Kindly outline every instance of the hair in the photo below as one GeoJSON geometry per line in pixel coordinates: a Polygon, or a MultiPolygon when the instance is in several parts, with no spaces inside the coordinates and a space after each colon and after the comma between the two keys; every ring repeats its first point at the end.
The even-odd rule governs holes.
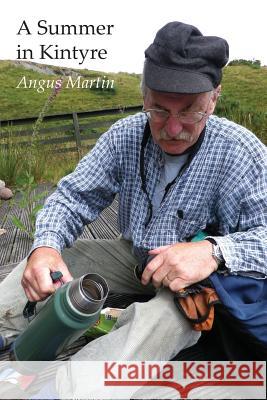
{"type": "Polygon", "coordinates": [[[147,59],[145,59],[143,69],[142,75],[141,76],[140,89],[143,96],[144,98],[145,96],[147,91],[147,87],[145,81],[145,70],[147,59]]]}

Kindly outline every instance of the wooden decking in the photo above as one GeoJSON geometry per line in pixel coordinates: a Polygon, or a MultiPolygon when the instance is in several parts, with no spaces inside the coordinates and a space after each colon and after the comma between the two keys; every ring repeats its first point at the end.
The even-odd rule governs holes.
{"type": "MultiPolygon", "coordinates": [[[[25,225],[29,227],[29,218],[25,209],[20,209],[16,204],[19,199],[17,195],[15,204],[10,206],[10,202],[5,202],[1,205],[0,212],[0,228],[6,229],[6,233],[0,236],[0,281],[8,270],[8,266],[16,264],[25,257],[26,257],[31,247],[32,243],[27,234],[16,228],[11,221],[10,216],[14,215],[20,218],[25,225]]],[[[117,237],[119,233],[117,222],[117,215],[118,201],[115,199],[112,205],[101,213],[100,217],[95,221],[86,227],[81,237],[82,238],[105,238],[109,239],[117,237]]],[[[37,194],[47,189],[50,194],[55,189],[50,186],[46,186],[42,185],[36,191],[37,194]]]]}
{"type": "MultiPolygon", "coordinates": [[[[20,218],[27,227],[29,224],[27,213],[14,205],[10,208],[8,202],[5,202],[0,209],[0,228],[3,228],[7,230],[6,234],[0,235],[0,283],[22,259],[27,256],[32,244],[32,242],[25,233],[16,228],[12,223],[8,215],[15,215],[20,218]]],[[[118,202],[116,198],[111,206],[102,212],[98,219],[86,227],[80,238],[102,238],[111,239],[117,237],[119,233],[117,222],[117,216],[118,202]]],[[[87,338],[83,336],[82,337],[65,350],[58,358],[60,360],[65,360],[75,353],[88,342],[87,338]]],[[[54,189],[50,186],[41,186],[36,190],[36,194],[44,190],[48,190],[51,194],[54,189]]],[[[0,361],[7,360],[8,358],[8,352],[0,352],[0,361]]]]}

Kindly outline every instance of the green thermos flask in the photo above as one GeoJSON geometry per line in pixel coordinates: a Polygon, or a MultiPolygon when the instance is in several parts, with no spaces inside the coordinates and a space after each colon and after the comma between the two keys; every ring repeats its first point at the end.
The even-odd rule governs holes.
{"type": "Polygon", "coordinates": [[[107,297],[108,291],[108,287],[106,281],[99,275],[94,273],[90,273],[63,285],[52,295],[44,306],[34,319],[30,322],[29,326],[18,336],[13,345],[11,359],[18,361],[46,361],[55,360],[56,356],[68,345],[72,343],[77,339],[91,326],[97,321],[101,310],[107,297]]]}

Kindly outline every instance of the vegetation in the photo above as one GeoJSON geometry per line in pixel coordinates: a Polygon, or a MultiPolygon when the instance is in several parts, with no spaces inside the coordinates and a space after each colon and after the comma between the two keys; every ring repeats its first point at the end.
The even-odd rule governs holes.
{"type": "MultiPolygon", "coordinates": [[[[105,80],[114,80],[114,90],[88,89],[77,89],[79,88],[68,89],[63,86],[61,93],[57,101],[52,104],[49,110],[50,114],[85,111],[104,108],[117,107],[122,107],[139,104],[143,101],[139,90],[140,80],[140,75],[136,74],[118,73],[106,73],[94,71],[82,70],[72,70],[73,74],[79,74],[85,79],[92,80],[105,77],[105,80]]],[[[67,69],[51,67],[56,75],[46,74],[44,68],[44,72],[37,72],[27,69],[20,65],[16,65],[10,61],[0,61],[0,82],[1,88],[0,99],[1,105],[0,120],[33,116],[37,116],[51,91],[49,88],[39,93],[33,88],[22,88],[14,89],[24,75],[26,80],[35,79],[54,80],[61,78],[66,82],[67,77],[63,75],[72,72],[67,69]]],[[[266,112],[267,96],[266,88],[267,80],[267,67],[251,68],[251,62],[247,61],[248,65],[237,63],[241,60],[233,60],[234,66],[228,66],[224,69],[223,88],[223,94],[230,101],[240,101],[240,106],[250,111],[261,111],[266,112]]]]}
{"type": "MultiPolygon", "coordinates": [[[[40,182],[49,182],[56,183],[62,176],[71,172],[77,162],[77,157],[73,155],[53,155],[48,148],[41,145],[43,121],[44,116],[48,114],[58,114],[118,107],[122,108],[143,103],[140,91],[140,75],[123,73],[115,74],[84,70],[69,70],[57,67],[42,66],[33,64],[35,71],[26,68],[19,64],[9,61],[0,61],[0,82],[1,88],[0,97],[1,107],[0,120],[30,117],[36,116],[35,125],[23,127],[31,132],[27,139],[28,143],[27,147],[20,145],[21,138],[13,135],[12,125],[0,131],[0,179],[4,180],[8,186],[12,186],[18,195],[10,204],[9,216],[15,226],[27,234],[32,239],[34,234],[36,214],[41,209],[43,200],[47,193],[43,192],[37,195],[35,190],[40,182]],[[51,89],[51,86],[39,91],[35,88],[15,88],[24,76],[27,83],[29,80],[62,81],[62,85],[51,89]],[[80,75],[84,81],[93,82],[92,88],[66,88],[67,74],[74,76],[73,81],[80,75]],[[10,211],[14,202],[19,209],[24,209],[29,223],[25,225],[22,220],[10,211]],[[114,80],[114,84],[111,88],[101,84],[114,80]],[[95,85],[98,81],[100,88],[95,85]]],[[[245,60],[233,60],[224,71],[222,96],[217,103],[216,114],[224,116],[245,126],[254,132],[267,145],[266,116],[267,93],[265,89],[267,82],[267,69],[260,66],[258,60],[253,61],[245,60]]],[[[90,119],[90,132],[96,134],[103,132],[110,120],[110,116],[90,119]]],[[[49,128],[56,125],[56,129],[62,127],[62,123],[47,122],[44,126],[49,128]]],[[[57,130],[57,136],[72,134],[72,130],[68,131],[64,125],[64,132],[57,130]]],[[[120,118],[122,114],[112,116],[113,120],[120,118]]]]}
{"type": "Polygon", "coordinates": [[[267,67],[262,67],[259,69],[254,69],[247,65],[239,65],[235,66],[230,66],[225,68],[222,83],[222,95],[230,101],[237,101],[242,109],[249,112],[261,112],[266,113],[267,103],[267,93],[266,89],[267,85],[267,67]]]}
{"type": "Polygon", "coordinates": [[[16,177],[22,166],[23,157],[21,153],[21,148],[13,143],[12,134],[12,130],[10,130],[7,139],[1,143],[0,148],[0,179],[4,180],[7,186],[14,185],[16,177]]]}
{"type": "Polygon", "coordinates": [[[30,152],[29,147],[24,147],[17,145],[16,141],[11,134],[0,144],[4,143],[6,147],[0,146],[0,179],[5,180],[6,186],[15,188],[19,187],[19,183],[24,176],[26,171],[31,171],[31,174],[34,178],[35,182],[50,182],[56,184],[61,177],[71,172],[77,163],[77,155],[69,155],[67,158],[65,154],[58,154],[52,157],[49,153],[49,147],[45,149],[43,146],[36,146],[35,155],[30,152]]]}
{"type": "Polygon", "coordinates": [[[36,89],[32,88],[21,88],[15,88],[24,76],[26,81],[33,80],[55,80],[63,78],[63,86],[59,98],[53,103],[49,109],[49,114],[66,113],[93,110],[106,108],[121,107],[140,104],[142,100],[139,87],[140,85],[140,76],[136,74],[119,73],[118,74],[84,70],[71,70],[74,75],[73,82],[78,74],[87,80],[97,80],[98,77],[105,80],[114,80],[114,88],[106,89],[96,88],[94,83],[91,89],[87,88],[66,88],[66,84],[68,77],[64,76],[68,69],[62,69],[53,67],[54,75],[33,71],[25,68],[10,61],[0,61],[0,83],[1,87],[0,98],[1,105],[0,120],[37,116],[51,91],[51,88],[46,89],[42,92],[38,93],[36,89]]]}
{"type": "Polygon", "coordinates": [[[17,183],[18,187],[17,191],[20,195],[17,199],[16,204],[19,209],[25,210],[25,214],[28,222],[28,224],[25,224],[22,219],[16,216],[11,214],[10,218],[12,222],[17,228],[26,233],[28,237],[32,240],[34,239],[35,226],[37,213],[43,208],[43,205],[39,203],[48,195],[48,191],[44,191],[38,194],[35,194],[35,189],[37,188],[37,184],[34,179],[34,176],[27,171],[26,171],[23,176],[18,178],[17,183]]]}
{"type": "MultiPolygon", "coordinates": [[[[37,71],[30,70],[19,64],[9,61],[0,61],[0,84],[2,89],[0,93],[1,111],[0,120],[40,115],[34,127],[25,127],[32,133],[31,146],[26,148],[17,145],[19,138],[12,137],[12,127],[2,131],[5,135],[0,136],[0,144],[5,144],[5,148],[0,145],[0,179],[5,180],[8,185],[16,186],[16,182],[25,172],[30,170],[35,182],[47,181],[56,183],[60,177],[72,171],[77,161],[77,157],[62,155],[51,156],[44,148],[35,147],[36,156],[32,154],[35,141],[41,138],[40,129],[43,125],[43,116],[49,114],[66,113],[76,111],[84,111],[141,104],[142,100],[139,87],[140,83],[140,75],[136,74],[119,73],[115,74],[84,70],[69,70],[62,68],[31,64],[39,70],[37,71]],[[38,93],[36,88],[14,88],[24,75],[27,81],[31,80],[64,80],[59,94],[55,101],[55,90],[48,88],[38,93]],[[114,79],[114,86],[110,88],[76,88],[70,89],[66,87],[67,72],[76,78],[81,75],[83,79],[95,81],[99,78],[100,82],[114,79]],[[5,138],[7,130],[9,135],[5,138]],[[46,162],[49,156],[49,163],[46,162]]],[[[267,85],[267,68],[258,66],[258,61],[234,60],[231,65],[225,68],[222,85],[223,89],[222,94],[217,106],[216,113],[244,125],[257,134],[262,141],[267,144],[266,115],[267,93],[264,89],[267,85]],[[260,68],[253,68],[254,63],[260,68]]],[[[92,121],[96,126],[91,129],[91,133],[102,133],[108,124],[106,117],[97,117],[92,121]]],[[[64,130],[64,135],[72,135],[72,131],[64,130]]],[[[51,122],[45,124],[45,128],[56,124],[51,122]]],[[[58,132],[59,137],[63,132],[58,132]]],[[[60,91],[57,89],[56,94],[60,91]]]]}
{"type": "Polygon", "coordinates": [[[234,59],[228,63],[228,66],[242,65],[246,65],[250,66],[254,68],[260,68],[261,66],[261,61],[259,60],[252,60],[238,59],[234,59]]]}

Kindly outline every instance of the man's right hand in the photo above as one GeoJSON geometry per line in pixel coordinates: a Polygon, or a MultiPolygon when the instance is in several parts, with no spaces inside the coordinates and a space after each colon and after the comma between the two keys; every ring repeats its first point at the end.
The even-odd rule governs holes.
{"type": "Polygon", "coordinates": [[[62,282],[67,282],[73,279],[69,271],[60,254],[55,249],[48,247],[40,247],[33,251],[28,260],[21,282],[27,297],[30,301],[38,301],[43,300],[55,291],[60,286],[60,282],[54,283],[53,282],[50,275],[51,272],[60,271],[63,275],[62,282]]]}

